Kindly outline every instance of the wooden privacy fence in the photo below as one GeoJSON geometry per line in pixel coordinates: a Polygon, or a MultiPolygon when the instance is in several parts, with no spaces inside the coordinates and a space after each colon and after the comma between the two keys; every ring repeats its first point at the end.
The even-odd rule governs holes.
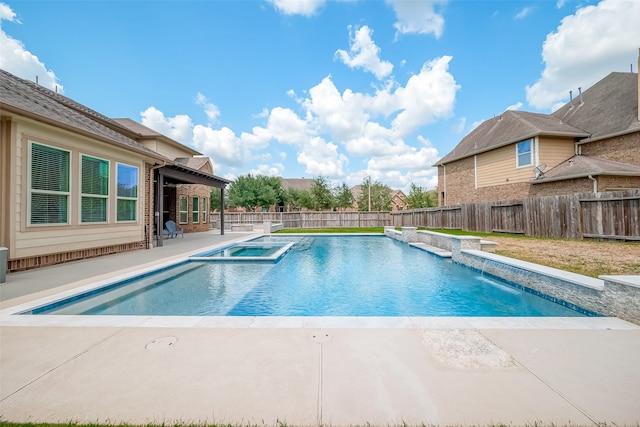
{"type": "MultiPolygon", "coordinates": [[[[235,224],[261,224],[267,221],[274,223],[282,223],[284,228],[346,228],[379,227],[388,226],[392,225],[392,220],[389,212],[348,212],[326,211],[303,211],[301,212],[239,212],[225,213],[225,228],[229,228],[235,224]]],[[[214,228],[219,228],[219,214],[212,213],[211,220],[214,228]]]]}
{"type": "Polygon", "coordinates": [[[393,226],[409,226],[433,228],[458,229],[469,231],[514,233],[532,236],[575,239],[590,238],[599,238],[629,240],[640,240],[640,190],[616,191],[618,192],[588,193],[527,198],[522,200],[503,202],[488,202],[468,204],[456,206],[395,212],[391,213],[393,226]]]}

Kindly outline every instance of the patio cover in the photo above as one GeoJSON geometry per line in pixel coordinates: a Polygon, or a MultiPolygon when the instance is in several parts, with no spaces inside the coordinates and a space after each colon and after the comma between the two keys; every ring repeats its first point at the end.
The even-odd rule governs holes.
{"type": "Polygon", "coordinates": [[[231,181],[217,176],[204,173],[200,171],[176,164],[166,165],[156,169],[156,200],[155,213],[158,225],[156,228],[156,238],[159,246],[163,246],[162,224],[164,224],[163,211],[161,205],[164,194],[164,184],[201,184],[220,189],[220,222],[221,234],[224,234],[224,189],[231,181]]]}

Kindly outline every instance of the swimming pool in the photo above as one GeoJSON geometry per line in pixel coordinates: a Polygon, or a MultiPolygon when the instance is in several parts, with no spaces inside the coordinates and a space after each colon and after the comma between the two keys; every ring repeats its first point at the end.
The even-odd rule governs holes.
{"type": "Polygon", "coordinates": [[[220,263],[185,261],[171,268],[120,283],[110,284],[105,290],[60,301],[29,311],[29,314],[135,315],[172,316],[471,316],[583,316],[591,313],[577,311],[557,302],[550,301],[519,287],[451,262],[442,260],[425,252],[384,236],[290,236],[275,239],[296,242],[278,263],[250,262],[224,262],[220,263]]]}

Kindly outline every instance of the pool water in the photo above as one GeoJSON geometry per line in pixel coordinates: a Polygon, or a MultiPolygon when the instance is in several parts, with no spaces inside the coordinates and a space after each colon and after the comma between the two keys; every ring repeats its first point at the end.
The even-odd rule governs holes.
{"type": "Polygon", "coordinates": [[[241,316],[580,316],[584,314],[482,273],[434,256],[385,236],[311,236],[278,238],[297,242],[278,263],[251,262],[204,262],[192,261],[87,298],[82,298],[68,304],[64,302],[33,311],[34,314],[241,316]]]}

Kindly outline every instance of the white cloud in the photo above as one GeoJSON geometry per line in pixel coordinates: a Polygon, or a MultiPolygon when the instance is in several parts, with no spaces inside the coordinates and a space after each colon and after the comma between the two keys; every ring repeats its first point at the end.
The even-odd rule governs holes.
{"type": "Polygon", "coordinates": [[[542,56],[545,66],[541,76],[535,84],[526,87],[527,100],[530,105],[539,109],[550,109],[559,102],[568,98],[569,90],[576,91],[579,86],[585,89],[613,71],[627,71],[630,63],[636,63],[638,44],[640,38],[640,26],[637,21],[640,16],[640,1],[603,0],[596,5],[583,7],[563,19],[555,32],[548,34],[542,49],[542,56]]]}
{"type": "Polygon", "coordinates": [[[447,70],[451,57],[442,57],[426,63],[419,73],[410,77],[405,87],[396,87],[389,85],[376,91],[374,95],[353,92],[349,89],[340,94],[329,75],[317,85],[309,90],[309,97],[302,102],[318,131],[328,133],[336,141],[345,145],[349,153],[357,155],[371,155],[392,154],[403,150],[403,144],[397,142],[422,126],[452,114],[456,93],[459,88],[453,77],[447,70]]]}
{"type": "Polygon", "coordinates": [[[519,110],[521,107],[522,109],[523,103],[521,102],[517,102],[517,103],[510,105],[505,108],[505,111],[512,110],[519,110]]]}
{"type": "Polygon", "coordinates": [[[323,138],[315,137],[305,143],[301,152],[298,153],[297,159],[299,163],[305,166],[305,172],[317,176],[335,177],[344,175],[343,169],[349,161],[345,155],[338,152],[338,147],[333,143],[324,141],[323,138]]]}
{"type": "Polygon", "coordinates": [[[13,10],[7,5],[3,3],[0,3],[0,21],[5,20],[16,23],[21,23],[17,17],[17,16],[13,10]]]}
{"type": "Polygon", "coordinates": [[[173,117],[165,117],[161,111],[151,105],[146,110],[141,112],[142,124],[170,138],[187,145],[191,142],[193,135],[193,124],[191,118],[186,115],[177,115],[173,117]]]}
{"type": "Polygon", "coordinates": [[[271,165],[263,164],[258,165],[257,167],[250,170],[246,173],[254,175],[275,176],[282,176],[282,173],[285,169],[284,165],[280,163],[276,163],[271,165]]]}
{"type": "Polygon", "coordinates": [[[440,5],[444,6],[449,1],[445,0],[425,0],[421,1],[409,0],[387,0],[387,3],[391,5],[395,12],[398,20],[394,25],[399,34],[415,33],[422,34],[433,34],[438,39],[443,33],[445,22],[443,16],[435,11],[435,6],[440,5]]]}
{"type": "Polygon", "coordinates": [[[455,81],[453,75],[448,72],[448,65],[453,57],[445,56],[425,63],[419,74],[412,76],[407,83],[406,88],[397,88],[395,95],[398,99],[398,104],[401,111],[393,121],[394,130],[397,135],[402,136],[413,132],[420,126],[434,122],[439,119],[452,115],[456,92],[461,88],[455,81]]]}
{"type": "MultiPolygon", "coordinates": [[[[58,78],[52,70],[48,70],[43,62],[35,55],[28,51],[21,41],[15,39],[9,36],[0,28],[0,62],[0,68],[22,78],[33,81],[37,79],[39,84],[52,90],[63,93],[63,86],[59,83],[58,78]]],[[[21,23],[14,11],[6,4],[0,2],[0,25],[3,20],[17,24],[21,23]]]]}
{"type": "Polygon", "coordinates": [[[268,0],[279,11],[286,15],[295,15],[312,16],[325,4],[325,0],[268,0]]]}
{"type": "Polygon", "coordinates": [[[533,8],[531,7],[524,7],[520,12],[515,15],[515,19],[517,20],[522,19],[529,15],[533,12],[533,8]]]}
{"type": "Polygon", "coordinates": [[[196,104],[203,107],[205,112],[210,122],[216,122],[220,115],[220,112],[217,106],[209,101],[203,94],[199,93],[196,96],[196,104]]]}
{"type": "Polygon", "coordinates": [[[416,149],[415,147],[407,146],[405,151],[401,154],[386,156],[375,157],[369,160],[367,164],[369,169],[381,171],[409,169],[422,169],[435,163],[438,159],[438,150],[432,147],[423,147],[416,149]]]}
{"type": "Polygon", "coordinates": [[[218,163],[230,166],[240,166],[250,157],[251,153],[242,143],[232,130],[227,127],[219,129],[214,129],[201,125],[196,125],[193,129],[193,143],[194,147],[205,155],[214,159],[218,163]]]}
{"type": "Polygon", "coordinates": [[[379,79],[385,78],[392,73],[393,65],[387,61],[383,61],[379,58],[380,48],[373,42],[372,37],[373,32],[367,25],[356,29],[349,27],[350,39],[350,43],[349,52],[341,49],[336,52],[335,56],[341,60],[346,65],[351,68],[360,68],[372,73],[379,79]]]}
{"type": "Polygon", "coordinates": [[[288,144],[300,144],[309,139],[309,133],[306,121],[300,119],[296,113],[288,108],[276,107],[270,113],[267,126],[267,133],[274,139],[280,142],[288,144]]]}

